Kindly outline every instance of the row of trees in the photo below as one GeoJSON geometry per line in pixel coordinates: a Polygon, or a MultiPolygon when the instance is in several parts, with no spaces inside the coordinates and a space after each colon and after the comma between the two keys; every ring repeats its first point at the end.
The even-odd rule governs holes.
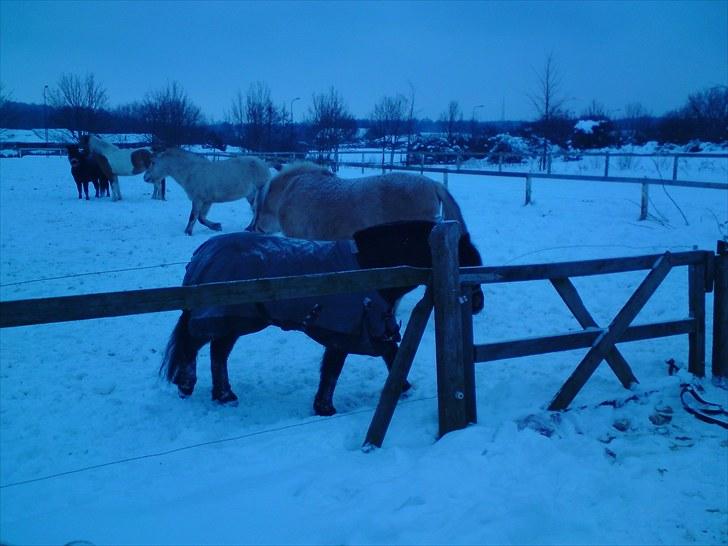
{"type": "MultiPolygon", "coordinates": [[[[288,110],[285,104],[275,105],[270,88],[263,82],[252,83],[245,94],[241,90],[233,97],[224,123],[214,126],[206,125],[202,111],[189,98],[180,84],[175,81],[158,90],[148,93],[144,100],[109,109],[107,89],[92,75],[63,74],[53,89],[47,89],[48,108],[12,102],[10,95],[0,86],[0,126],[11,127],[26,123],[35,128],[42,125],[68,129],[76,138],[87,132],[135,132],[152,134],[154,140],[170,145],[206,142],[219,147],[225,144],[233,144],[255,151],[296,150],[303,139],[309,147],[322,151],[335,150],[355,136],[358,128],[367,128],[367,139],[392,153],[403,145],[409,150],[416,132],[426,130],[441,132],[450,144],[467,142],[474,147],[502,128],[495,124],[478,123],[475,119],[465,120],[458,101],[451,100],[436,122],[416,118],[415,89],[410,85],[409,93],[382,97],[374,106],[367,120],[355,120],[340,93],[332,86],[328,91],[313,95],[304,124],[293,124],[292,102],[288,110]]],[[[578,116],[568,110],[561,75],[552,56],[549,56],[541,72],[537,73],[538,86],[530,97],[537,115],[536,121],[510,127],[520,134],[541,138],[544,156],[549,143],[565,146],[592,147],[611,145],[624,140],[639,143],[649,140],[684,142],[694,139],[718,142],[728,140],[728,87],[718,86],[691,94],[684,106],[659,118],[653,116],[639,103],[627,105],[621,118],[613,121],[602,105],[594,101],[578,116]],[[575,121],[580,119],[599,121],[596,129],[586,136],[574,132],[575,121]]]]}

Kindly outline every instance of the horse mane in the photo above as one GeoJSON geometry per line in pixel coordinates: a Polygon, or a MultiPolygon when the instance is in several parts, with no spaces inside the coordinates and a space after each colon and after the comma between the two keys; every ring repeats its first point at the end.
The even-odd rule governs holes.
{"type": "Polygon", "coordinates": [[[287,182],[288,179],[303,173],[312,172],[316,172],[323,175],[334,176],[334,174],[325,167],[309,161],[298,161],[287,164],[270,180],[269,185],[271,186],[275,183],[287,182]]]}

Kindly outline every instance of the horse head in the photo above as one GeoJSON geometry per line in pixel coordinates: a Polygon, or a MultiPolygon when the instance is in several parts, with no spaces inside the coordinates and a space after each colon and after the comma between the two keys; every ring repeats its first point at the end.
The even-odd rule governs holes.
{"type": "Polygon", "coordinates": [[[143,176],[144,181],[148,183],[159,184],[166,175],[165,168],[165,154],[166,150],[153,150],[151,156],[148,161],[149,161],[143,176]]]}
{"type": "MultiPolygon", "coordinates": [[[[427,268],[432,267],[432,257],[429,236],[436,223],[429,221],[403,221],[374,226],[356,232],[353,237],[358,247],[358,259],[362,267],[371,268],[404,265],[427,268]]],[[[463,267],[482,265],[482,259],[477,249],[471,242],[469,234],[461,234],[458,247],[459,265],[463,267]]],[[[472,300],[473,315],[478,313],[484,308],[484,298],[481,288],[478,286],[473,289],[472,300]]],[[[383,296],[398,299],[414,287],[381,290],[383,296]]]]}

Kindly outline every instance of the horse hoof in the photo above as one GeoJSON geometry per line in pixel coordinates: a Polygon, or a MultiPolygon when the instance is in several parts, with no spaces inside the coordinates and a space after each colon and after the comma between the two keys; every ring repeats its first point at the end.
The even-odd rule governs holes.
{"type": "Polygon", "coordinates": [[[335,408],[332,403],[327,402],[315,401],[313,407],[315,414],[319,416],[331,416],[337,413],[335,408]]]}
{"type": "Polygon", "coordinates": [[[213,392],[212,400],[216,402],[221,405],[225,405],[235,407],[238,405],[238,398],[232,390],[228,390],[219,394],[213,392]]]}
{"type": "Polygon", "coordinates": [[[178,395],[182,398],[184,399],[189,397],[193,394],[194,388],[194,384],[190,385],[178,385],[178,395]]]}
{"type": "Polygon", "coordinates": [[[220,223],[216,223],[211,225],[211,229],[215,231],[222,231],[222,226],[220,223]]]}
{"type": "Polygon", "coordinates": [[[402,393],[404,393],[408,392],[411,388],[412,387],[411,383],[407,380],[405,380],[402,387],[402,393]]]}

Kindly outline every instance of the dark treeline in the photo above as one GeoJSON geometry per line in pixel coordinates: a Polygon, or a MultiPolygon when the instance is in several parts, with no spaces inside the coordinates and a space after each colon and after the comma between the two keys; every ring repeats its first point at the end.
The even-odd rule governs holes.
{"type": "Polygon", "coordinates": [[[442,146],[475,153],[493,151],[494,136],[505,133],[529,139],[545,149],[550,145],[570,148],[585,149],[653,141],[681,144],[696,140],[719,143],[728,141],[728,87],[716,86],[690,94],[682,107],[660,116],[653,115],[639,103],[627,105],[618,116],[612,116],[595,100],[580,115],[569,111],[560,97],[557,74],[550,57],[539,80],[540,88],[532,97],[536,116],[534,121],[483,122],[475,120],[475,108],[470,119],[465,119],[458,101],[450,100],[437,120],[417,117],[414,87],[410,93],[381,97],[366,119],[354,119],[343,97],[335,88],[313,95],[301,123],[294,123],[292,110],[297,97],[289,104],[275,104],[267,84],[256,82],[244,93],[239,90],[232,100],[223,122],[210,124],[176,81],[148,94],[142,101],[109,108],[106,90],[93,76],[62,75],[55,87],[47,90],[46,105],[17,102],[0,88],[0,127],[11,129],[66,129],[75,139],[85,133],[138,133],[149,135],[152,142],[166,145],[203,144],[222,149],[230,145],[257,152],[316,150],[322,152],[334,151],[352,142],[380,147],[383,153],[404,149],[415,150],[425,140],[438,140],[442,146]]]}

